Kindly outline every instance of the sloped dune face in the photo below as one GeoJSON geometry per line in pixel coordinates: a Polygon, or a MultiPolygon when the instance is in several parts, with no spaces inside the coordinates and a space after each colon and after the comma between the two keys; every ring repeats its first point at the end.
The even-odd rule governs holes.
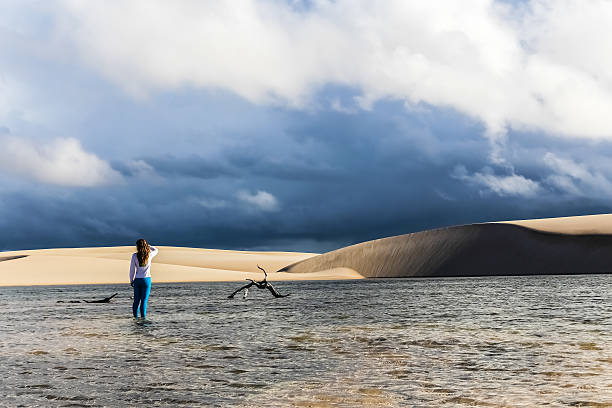
{"type": "Polygon", "coordinates": [[[539,231],[516,225],[515,224],[478,224],[445,228],[386,238],[362,243],[310,258],[286,267],[280,271],[301,273],[338,268],[350,268],[365,277],[373,278],[394,277],[453,277],[464,276],[584,274],[607,273],[612,270],[612,235],[570,235],[539,231]]]}

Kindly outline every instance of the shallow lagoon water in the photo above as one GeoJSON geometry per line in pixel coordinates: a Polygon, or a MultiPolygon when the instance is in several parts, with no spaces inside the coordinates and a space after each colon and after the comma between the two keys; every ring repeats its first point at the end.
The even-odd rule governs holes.
{"type": "Polygon", "coordinates": [[[344,281],[280,282],[274,284],[281,293],[292,292],[289,298],[273,299],[267,291],[251,289],[248,300],[226,298],[240,283],[153,284],[147,322],[132,319],[130,285],[69,286],[0,288],[0,406],[141,406],[298,407],[513,406],[612,406],[612,275],[344,281]],[[120,293],[111,304],[55,303],[60,300],[103,298],[116,292],[120,293]]]}

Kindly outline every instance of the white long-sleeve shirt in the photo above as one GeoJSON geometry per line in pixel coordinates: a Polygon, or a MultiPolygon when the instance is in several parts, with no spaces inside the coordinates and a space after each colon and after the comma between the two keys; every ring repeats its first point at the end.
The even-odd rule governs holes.
{"type": "Polygon", "coordinates": [[[131,259],[129,276],[132,283],[135,278],[145,278],[151,276],[150,271],[151,262],[153,257],[157,255],[159,251],[156,247],[150,246],[150,253],[147,262],[145,266],[140,266],[137,255],[137,252],[133,254],[131,259]]]}

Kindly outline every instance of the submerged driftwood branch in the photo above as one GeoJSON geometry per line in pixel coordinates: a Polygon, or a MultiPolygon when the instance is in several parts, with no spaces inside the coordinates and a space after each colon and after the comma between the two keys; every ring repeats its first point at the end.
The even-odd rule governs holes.
{"type": "MultiPolygon", "coordinates": [[[[117,293],[103,299],[95,300],[82,300],[82,302],[89,303],[110,303],[111,299],[112,299],[119,294],[117,293]]],[[[81,300],[71,300],[67,301],[59,300],[55,303],[81,303],[81,300]]]]}
{"type": "Polygon", "coordinates": [[[252,279],[245,279],[251,282],[241,287],[228,296],[229,299],[232,299],[238,293],[243,290],[245,291],[243,298],[247,298],[249,288],[255,286],[259,289],[268,289],[275,298],[280,298],[289,296],[289,294],[283,295],[279,294],[271,284],[267,280],[267,272],[261,267],[257,264],[257,268],[263,271],[264,275],[264,279],[261,281],[255,281],[252,279]]]}
{"type": "Polygon", "coordinates": [[[118,293],[116,293],[112,295],[103,299],[90,301],[86,300],[84,300],[84,302],[89,303],[110,303],[111,299],[118,295],[118,293]]]}

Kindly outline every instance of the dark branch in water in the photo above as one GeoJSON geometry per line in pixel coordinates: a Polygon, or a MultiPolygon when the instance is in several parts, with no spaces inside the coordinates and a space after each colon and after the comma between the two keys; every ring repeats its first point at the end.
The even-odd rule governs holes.
{"type": "Polygon", "coordinates": [[[245,291],[243,298],[247,298],[249,287],[255,286],[259,289],[268,289],[275,298],[280,298],[289,296],[289,294],[283,295],[279,294],[271,284],[267,280],[267,272],[261,267],[257,264],[257,268],[263,271],[264,275],[264,279],[261,281],[255,281],[251,279],[245,279],[251,282],[241,287],[228,296],[229,299],[232,299],[238,293],[243,290],[245,291]]]}
{"type": "MultiPolygon", "coordinates": [[[[103,299],[95,300],[82,300],[82,302],[89,303],[110,303],[111,299],[112,299],[119,294],[117,293],[103,299]]],[[[55,303],[81,303],[81,301],[79,300],[71,300],[67,301],[59,300],[55,303]]]]}
{"type": "Polygon", "coordinates": [[[266,269],[264,269],[258,265],[257,264],[257,268],[261,270],[262,272],[263,270],[264,276],[264,280],[262,281],[266,281],[267,279],[267,272],[264,270],[266,269]]]}
{"type": "Polygon", "coordinates": [[[90,301],[86,300],[84,300],[84,302],[89,303],[110,303],[111,299],[115,297],[118,293],[116,293],[112,295],[103,299],[90,301]]]}

